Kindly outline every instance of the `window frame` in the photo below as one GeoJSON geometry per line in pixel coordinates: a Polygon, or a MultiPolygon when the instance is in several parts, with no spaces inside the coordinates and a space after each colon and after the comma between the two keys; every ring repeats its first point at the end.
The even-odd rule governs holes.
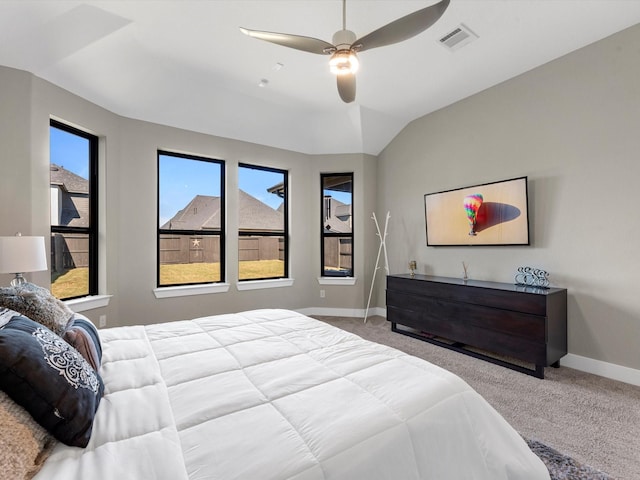
{"type": "Polygon", "coordinates": [[[225,169],[226,167],[225,160],[192,154],[181,153],[158,149],[157,154],[157,209],[156,220],[157,224],[156,247],[156,288],[161,289],[179,287],[185,287],[201,285],[215,285],[224,283],[226,276],[226,195],[225,169]],[[160,160],[161,156],[167,156],[218,164],[220,167],[220,230],[173,230],[161,229],[160,220],[160,160]],[[211,282],[193,282],[173,284],[161,284],[160,279],[161,275],[160,270],[161,263],[160,240],[162,234],[175,235],[214,236],[220,237],[220,276],[219,280],[211,282]]]}
{"type": "Polygon", "coordinates": [[[355,238],[354,205],[354,172],[333,172],[331,173],[321,173],[320,176],[320,266],[320,278],[325,279],[348,279],[355,278],[355,247],[354,242],[355,238]],[[351,233],[329,232],[325,232],[324,224],[325,204],[325,197],[324,193],[325,189],[325,179],[329,177],[350,177],[351,181],[351,233]],[[343,238],[348,236],[351,241],[351,266],[349,274],[334,274],[336,275],[327,274],[325,267],[325,238],[343,238]]]}
{"type": "MultiPolygon", "coordinates": [[[[277,276],[258,278],[252,278],[240,279],[240,261],[238,255],[238,282],[257,282],[269,280],[290,279],[289,267],[289,246],[290,242],[289,235],[289,174],[288,170],[246,163],[238,163],[238,177],[240,173],[240,168],[246,168],[281,174],[283,175],[284,206],[283,211],[283,232],[256,231],[244,232],[240,231],[240,222],[238,218],[238,248],[239,250],[240,238],[244,236],[248,237],[253,236],[282,237],[284,241],[283,258],[284,256],[284,269],[283,276],[277,276]]],[[[240,189],[238,180],[238,191],[240,189]]]]}
{"type": "MultiPolygon", "coordinates": [[[[59,299],[66,301],[98,295],[99,291],[99,254],[98,250],[99,228],[99,183],[98,179],[99,169],[99,137],[95,135],[57,120],[50,118],[49,129],[55,128],[88,140],[89,152],[89,177],[88,181],[89,193],[89,227],[74,227],[59,225],[53,225],[50,218],[50,244],[53,233],[66,234],[81,234],[88,235],[89,246],[88,261],[88,293],[59,299]]],[[[51,157],[48,164],[51,165],[51,157]]],[[[53,272],[53,264],[50,271],[53,272]]]]}

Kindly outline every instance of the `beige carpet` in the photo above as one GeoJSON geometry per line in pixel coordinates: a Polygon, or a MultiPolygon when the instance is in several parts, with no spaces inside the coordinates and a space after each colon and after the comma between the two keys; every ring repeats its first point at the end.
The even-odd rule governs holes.
{"type": "Polygon", "coordinates": [[[361,318],[328,317],[314,316],[317,318],[354,333],[366,339],[391,346],[440,366],[460,376],[483,396],[521,435],[541,442],[579,461],[609,474],[619,480],[640,480],[640,388],[564,367],[558,369],[546,368],[544,381],[506,368],[390,331],[390,324],[383,317],[370,317],[365,325],[361,318]]]}

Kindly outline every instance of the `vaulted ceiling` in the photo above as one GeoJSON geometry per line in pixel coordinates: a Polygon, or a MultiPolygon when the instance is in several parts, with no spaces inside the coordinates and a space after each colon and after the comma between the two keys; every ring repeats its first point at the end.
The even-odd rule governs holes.
{"type": "MultiPolygon", "coordinates": [[[[239,27],[315,37],[331,42],[333,33],[342,28],[342,0],[220,0],[128,1],[4,0],[0,2],[0,65],[23,69],[120,115],[220,136],[312,154],[337,153],[379,153],[407,123],[640,22],[640,0],[453,0],[439,21],[423,33],[401,43],[361,52],[358,76],[356,101],[345,105],[337,94],[335,77],[328,70],[328,58],[253,39],[241,33],[239,27]],[[473,41],[453,51],[439,40],[460,26],[472,34],[473,41]]],[[[433,4],[437,0],[346,0],[346,26],[359,37],[409,13],[433,4]]]]}

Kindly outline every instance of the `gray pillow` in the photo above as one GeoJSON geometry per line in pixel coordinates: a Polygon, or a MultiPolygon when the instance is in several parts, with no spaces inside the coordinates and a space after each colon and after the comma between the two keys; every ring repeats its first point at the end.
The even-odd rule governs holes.
{"type": "Polygon", "coordinates": [[[45,288],[27,282],[16,287],[6,287],[0,288],[0,307],[5,307],[15,311],[43,325],[58,335],[63,333],[73,316],[73,311],[68,308],[64,303],[56,298],[45,288]]]}
{"type": "Polygon", "coordinates": [[[68,343],[78,351],[93,368],[97,373],[100,369],[102,354],[102,349],[100,339],[97,330],[91,321],[85,316],[76,313],[73,317],[62,337],[68,343]]]}

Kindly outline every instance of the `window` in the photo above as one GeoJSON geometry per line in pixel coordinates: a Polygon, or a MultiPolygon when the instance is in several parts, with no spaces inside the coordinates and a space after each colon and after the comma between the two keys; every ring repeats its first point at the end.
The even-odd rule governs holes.
{"type": "Polygon", "coordinates": [[[98,137],[51,119],[50,124],[50,158],[51,278],[51,290],[54,296],[63,300],[98,294],[98,137]]]}
{"type": "Polygon", "coordinates": [[[238,218],[239,230],[238,251],[239,265],[239,280],[259,280],[284,278],[288,277],[288,172],[283,170],[240,164],[238,174],[239,198],[238,218]]]}
{"type": "Polygon", "coordinates": [[[225,198],[224,193],[224,161],[201,157],[158,151],[158,255],[157,286],[162,287],[220,282],[224,281],[225,198]]]}
{"type": "Polygon", "coordinates": [[[353,173],[339,173],[337,174],[321,174],[321,216],[322,220],[321,233],[322,276],[337,277],[353,277],[353,173]]]}

